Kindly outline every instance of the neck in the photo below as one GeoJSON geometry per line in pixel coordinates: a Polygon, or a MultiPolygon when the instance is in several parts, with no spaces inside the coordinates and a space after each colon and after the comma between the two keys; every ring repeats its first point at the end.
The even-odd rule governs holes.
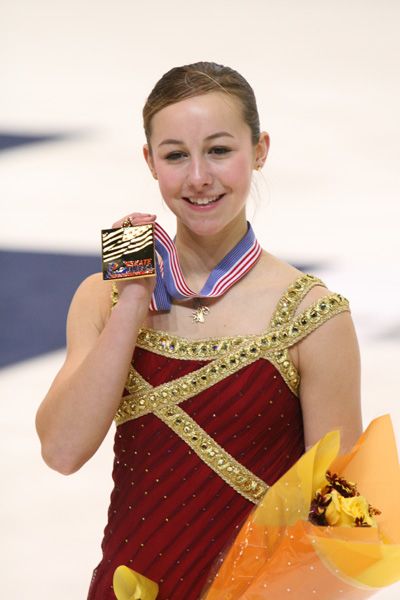
{"type": "Polygon", "coordinates": [[[177,249],[182,270],[186,280],[190,288],[197,292],[202,288],[210,273],[217,265],[247,233],[247,223],[245,218],[241,218],[216,234],[208,236],[204,236],[195,234],[178,220],[175,244],[177,249]]]}

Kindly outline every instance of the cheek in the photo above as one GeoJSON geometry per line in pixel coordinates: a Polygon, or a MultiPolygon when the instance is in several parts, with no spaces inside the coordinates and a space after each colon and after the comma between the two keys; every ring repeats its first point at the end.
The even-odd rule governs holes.
{"type": "Polygon", "coordinates": [[[176,171],[170,170],[158,169],[157,172],[158,176],[158,180],[160,191],[163,196],[168,196],[175,195],[175,193],[179,191],[179,188],[181,184],[181,178],[176,171]]]}
{"type": "Polygon", "coordinates": [[[225,175],[231,186],[240,189],[246,190],[250,187],[252,171],[251,165],[247,156],[239,155],[226,167],[225,171],[225,175]]]}

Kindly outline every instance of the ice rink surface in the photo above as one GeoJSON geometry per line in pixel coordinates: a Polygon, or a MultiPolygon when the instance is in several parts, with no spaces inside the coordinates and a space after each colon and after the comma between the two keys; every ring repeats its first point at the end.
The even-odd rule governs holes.
{"type": "MultiPolygon", "coordinates": [[[[41,272],[30,278],[36,263],[29,253],[90,258],[96,271],[100,231],[131,210],[154,212],[172,235],[175,226],[143,161],[141,109],[153,85],[169,68],[205,59],[224,64],[240,71],[255,89],[263,129],[271,134],[271,151],[262,175],[256,173],[249,215],[261,244],[270,252],[321,277],[329,288],[349,298],[361,348],[364,426],[381,414],[390,412],[399,444],[400,426],[398,381],[400,324],[399,308],[400,76],[400,3],[396,0],[321,0],[180,1],[140,3],[130,0],[68,0],[3,0],[0,9],[0,186],[1,220],[0,263],[2,269],[0,334],[7,359],[0,373],[1,427],[1,597],[10,600],[84,600],[93,569],[100,560],[100,546],[112,483],[112,431],[91,461],[70,478],[51,471],[43,464],[34,427],[34,414],[64,358],[63,341],[43,339],[40,346],[35,325],[40,319],[53,331],[53,317],[44,301],[58,286],[41,272]],[[12,270],[20,253],[26,253],[26,265],[12,270]]],[[[377,600],[398,598],[400,584],[376,594],[377,600]]]]}

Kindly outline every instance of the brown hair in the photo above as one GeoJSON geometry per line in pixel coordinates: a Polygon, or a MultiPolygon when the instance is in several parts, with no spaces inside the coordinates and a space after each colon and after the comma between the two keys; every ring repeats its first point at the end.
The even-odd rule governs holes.
{"type": "Polygon", "coordinates": [[[229,67],[210,62],[199,62],[191,64],[173,68],[163,75],[154,87],[149,96],[143,109],[143,122],[146,138],[150,152],[151,122],[154,115],[164,108],[181,100],[211,92],[219,91],[235,97],[240,101],[242,107],[244,121],[250,126],[252,143],[256,145],[259,139],[260,130],[259,117],[254,93],[252,88],[241,74],[229,67]]]}

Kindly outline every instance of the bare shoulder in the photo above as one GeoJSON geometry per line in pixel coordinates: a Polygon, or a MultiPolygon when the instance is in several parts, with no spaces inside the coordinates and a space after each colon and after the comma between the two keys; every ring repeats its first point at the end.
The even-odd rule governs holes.
{"type": "MultiPolygon", "coordinates": [[[[282,295],[300,278],[311,274],[302,271],[290,264],[268,253],[264,252],[262,261],[260,261],[265,275],[264,280],[270,291],[275,290],[279,291],[282,295]]],[[[321,281],[318,283],[314,282],[297,306],[295,314],[300,314],[319,300],[327,296],[340,292],[340,290],[333,291],[327,288],[324,281],[320,280],[318,276],[314,278],[321,281]]]]}
{"type": "Polygon", "coordinates": [[[79,324],[83,320],[95,326],[98,331],[102,329],[110,314],[111,310],[111,301],[112,285],[110,281],[103,281],[102,272],[90,275],[82,281],[75,293],[70,306],[68,317],[69,321],[73,320],[79,324]]]}
{"type": "MultiPolygon", "coordinates": [[[[294,359],[304,383],[307,375],[315,381],[322,378],[322,374],[329,372],[333,378],[339,376],[344,377],[344,373],[351,377],[358,373],[360,365],[359,347],[355,328],[347,299],[342,297],[341,303],[337,304],[337,308],[325,319],[317,320],[310,328],[309,333],[292,348],[294,359]]],[[[340,295],[340,292],[333,291],[321,285],[317,285],[310,289],[297,308],[296,315],[300,314],[317,304],[323,298],[340,295]]],[[[331,387],[333,381],[329,380],[329,384],[331,387]]]]}
{"type": "MultiPolygon", "coordinates": [[[[302,278],[311,276],[310,273],[302,271],[290,264],[268,253],[264,252],[260,264],[260,269],[257,274],[260,284],[263,288],[260,292],[264,291],[274,304],[288,292],[290,288],[302,278]]],[[[310,280],[306,280],[308,289],[296,308],[295,314],[299,314],[306,309],[325,296],[334,293],[326,287],[324,282],[316,276],[314,281],[310,280]]]]}
{"type": "Polygon", "coordinates": [[[349,311],[343,311],[333,316],[317,328],[309,335],[300,341],[297,345],[300,369],[306,365],[308,366],[312,361],[315,364],[325,360],[329,355],[331,363],[342,359],[351,352],[358,354],[358,343],[355,329],[352,317],[349,311]]]}
{"type": "MultiPolygon", "coordinates": [[[[310,330],[310,334],[305,337],[291,348],[290,352],[295,366],[300,367],[302,362],[308,362],[316,353],[320,353],[325,344],[330,344],[338,347],[343,343],[348,343],[355,348],[355,331],[348,304],[344,298],[339,309],[328,320],[324,319],[323,323],[316,323],[310,330]]],[[[267,281],[268,292],[276,303],[290,288],[297,281],[302,277],[310,274],[301,271],[289,264],[267,253],[264,259],[264,265],[267,281]]],[[[338,294],[340,290],[334,291],[326,287],[325,282],[316,276],[314,280],[310,279],[308,284],[299,301],[294,313],[294,318],[314,306],[319,300],[338,294]]]]}
{"type": "Polygon", "coordinates": [[[264,251],[258,264],[254,272],[253,280],[257,288],[257,296],[262,304],[267,308],[267,312],[271,313],[276,307],[278,302],[287,291],[292,284],[305,274],[295,267],[271,254],[264,251]]]}
{"type": "Polygon", "coordinates": [[[104,281],[101,272],[98,272],[90,275],[83,280],[78,287],[75,294],[80,300],[85,301],[83,300],[100,303],[104,303],[108,297],[108,304],[111,296],[112,286],[111,281],[104,281]]]}
{"type": "MultiPolygon", "coordinates": [[[[362,432],[360,383],[361,373],[360,351],[355,329],[351,315],[347,309],[334,315],[320,325],[294,347],[297,354],[297,364],[300,375],[300,397],[303,413],[306,445],[310,446],[329,430],[341,429],[342,450],[349,450],[362,432]]],[[[315,290],[316,297],[318,301],[318,294],[315,290]]]]}
{"type": "Polygon", "coordinates": [[[308,349],[315,350],[315,346],[328,342],[332,344],[338,344],[349,342],[355,340],[355,331],[353,322],[350,311],[350,306],[348,300],[342,297],[340,291],[328,289],[323,282],[310,288],[297,307],[295,317],[315,305],[322,299],[338,295],[341,296],[341,302],[337,310],[333,312],[330,318],[320,325],[316,323],[315,328],[312,333],[299,343],[299,349],[308,349]]]}
{"type": "Polygon", "coordinates": [[[259,263],[260,272],[262,272],[263,280],[270,289],[278,289],[283,293],[295,280],[304,274],[304,273],[292,265],[265,251],[264,250],[259,263]]]}
{"type": "MultiPolygon", "coordinates": [[[[360,356],[358,342],[348,303],[343,299],[329,315],[315,321],[305,320],[310,325],[305,336],[289,348],[290,357],[300,375],[300,386],[299,393],[303,416],[305,441],[307,447],[313,444],[329,430],[340,429],[342,434],[342,446],[344,450],[351,448],[362,430],[360,402],[360,356]]],[[[283,295],[295,281],[306,274],[271,255],[267,255],[263,259],[266,284],[269,294],[275,298],[278,293],[283,295]]],[[[340,290],[330,290],[325,283],[317,278],[300,294],[299,302],[294,313],[294,318],[316,304],[323,298],[339,294],[340,290]]]]}

